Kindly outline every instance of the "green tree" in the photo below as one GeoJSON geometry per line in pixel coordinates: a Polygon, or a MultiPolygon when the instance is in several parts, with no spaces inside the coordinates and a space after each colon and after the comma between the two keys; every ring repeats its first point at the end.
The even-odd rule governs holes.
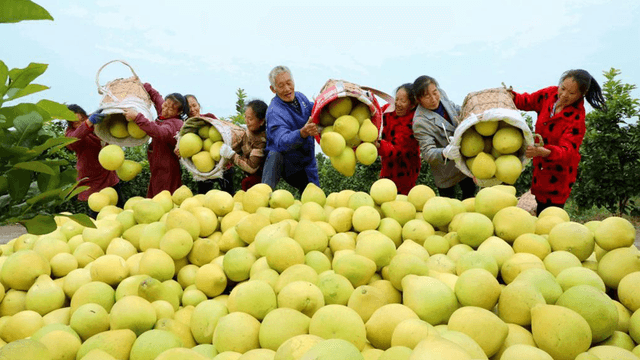
{"type": "MultiPolygon", "coordinates": [[[[25,68],[8,69],[4,62],[0,60],[0,224],[20,222],[26,226],[29,232],[37,234],[47,233],[56,229],[53,209],[87,188],[77,187],[75,167],[67,168],[69,161],[59,156],[60,152],[63,148],[76,140],[57,136],[43,127],[54,119],[59,119],[75,121],[75,115],[63,105],[46,99],[41,100],[34,104],[25,102],[13,105],[14,100],[46,90],[47,86],[31,83],[48,69],[46,64],[31,63],[25,68]]],[[[50,14],[40,6],[28,0],[0,1],[2,12],[0,16],[0,23],[13,23],[25,20],[53,20],[50,14]]],[[[69,216],[85,226],[95,226],[85,214],[69,216]]]]}
{"type": "Polygon", "coordinates": [[[232,115],[227,118],[222,118],[225,120],[230,121],[238,125],[242,125],[246,124],[245,117],[244,119],[245,100],[247,96],[243,88],[237,88],[236,95],[237,99],[235,109],[236,107],[236,114],[232,115]]]}
{"type": "Polygon", "coordinates": [[[629,213],[634,209],[635,205],[632,199],[640,195],[640,187],[638,183],[640,176],[640,131],[637,121],[640,103],[637,99],[631,98],[631,91],[635,89],[635,85],[625,84],[616,78],[621,71],[613,68],[603,73],[607,80],[602,87],[607,106],[605,110],[595,110],[586,115],[586,134],[581,148],[582,162],[573,194],[577,204],[580,208],[604,207],[613,213],[629,213]]]}

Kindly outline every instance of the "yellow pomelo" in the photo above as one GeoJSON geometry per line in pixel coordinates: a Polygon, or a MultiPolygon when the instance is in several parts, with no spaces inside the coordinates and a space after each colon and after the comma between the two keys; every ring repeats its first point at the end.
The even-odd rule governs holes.
{"type": "Polygon", "coordinates": [[[129,276],[129,271],[123,258],[117,255],[105,255],[100,257],[92,262],[90,272],[92,281],[96,281],[103,282],[112,286],[116,286],[123,280],[129,276]]]}
{"type": "Polygon", "coordinates": [[[53,359],[74,359],[81,345],[81,341],[77,336],[66,331],[58,330],[47,333],[38,340],[46,346],[53,359]]]}
{"type": "Polygon", "coordinates": [[[71,315],[69,325],[80,337],[84,341],[85,341],[92,336],[98,333],[109,330],[110,326],[109,319],[109,313],[100,305],[93,303],[87,303],[77,308],[75,312],[71,315]]]}
{"type": "Polygon", "coordinates": [[[259,336],[260,346],[265,349],[270,349],[276,352],[279,347],[289,339],[296,336],[301,335],[308,334],[310,319],[309,317],[295,310],[287,308],[278,308],[268,313],[263,319],[260,327],[259,336]]]}
{"type": "Polygon", "coordinates": [[[549,234],[550,231],[557,225],[566,221],[558,216],[545,216],[543,217],[539,217],[536,222],[536,226],[535,233],[541,235],[549,234]]]}
{"type": "Polygon", "coordinates": [[[449,241],[442,236],[433,234],[429,236],[424,240],[423,247],[427,250],[430,255],[441,254],[445,254],[449,251],[450,247],[449,241]]]}
{"type": "Polygon", "coordinates": [[[636,347],[635,343],[631,337],[625,332],[620,331],[616,330],[613,335],[604,341],[597,344],[599,346],[613,346],[631,351],[636,347]]]}
{"type": "Polygon", "coordinates": [[[499,121],[491,120],[487,121],[485,121],[479,122],[474,125],[474,128],[480,135],[485,136],[490,136],[494,134],[498,128],[499,121]]]}
{"type": "Polygon", "coordinates": [[[610,217],[601,221],[594,234],[595,236],[595,240],[599,247],[607,251],[623,247],[628,247],[634,244],[636,233],[634,226],[626,219],[619,217],[610,217]]]}
{"type": "Polygon", "coordinates": [[[309,334],[319,336],[325,339],[340,339],[348,341],[355,346],[358,350],[362,350],[366,344],[367,334],[365,324],[359,314],[349,307],[342,305],[327,305],[319,309],[315,313],[311,319],[309,326],[309,334]]]}
{"type": "Polygon", "coordinates": [[[514,344],[514,345],[506,349],[502,354],[500,358],[502,360],[524,360],[522,359],[531,360],[554,360],[549,354],[542,350],[536,347],[531,345],[521,344],[514,344]]]}
{"type": "Polygon", "coordinates": [[[481,151],[474,159],[470,169],[473,175],[478,179],[491,179],[495,175],[496,171],[496,165],[494,160],[492,156],[481,151]]]}
{"type": "Polygon", "coordinates": [[[277,302],[276,295],[272,287],[265,281],[254,280],[242,283],[234,287],[229,296],[227,303],[228,308],[230,313],[238,311],[250,314],[256,319],[261,320],[271,311],[277,307],[277,302]]]}
{"type": "Polygon", "coordinates": [[[593,342],[598,342],[604,340],[613,334],[617,327],[618,317],[618,312],[616,306],[608,296],[603,292],[589,285],[579,285],[567,289],[557,300],[556,305],[562,306],[571,309],[581,315],[587,322],[591,330],[592,338],[593,342]]]}
{"type": "Polygon", "coordinates": [[[575,255],[582,261],[586,260],[593,252],[595,244],[593,233],[588,228],[581,224],[574,222],[565,222],[555,226],[550,232],[548,240],[553,251],[563,250],[571,252],[575,255]]]}
{"type": "Polygon", "coordinates": [[[460,274],[455,285],[455,293],[458,300],[463,306],[475,306],[490,310],[496,305],[502,289],[496,278],[487,270],[480,268],[476,268],[467,270],[460,274]]]}
{"type": "Polygon", "coordinates": [[[624,349],[616,346],[606,345],[601,345],[590,348],[587,353],[596,356],[600,360],[635,360],[639,357],[632,352],[627,349],[624,349]]]}
{"type": "Polygon", "coordinates": [[[426,185],[418,184],[411,189],[408,194],[408,201],[414,205],[416,209],[423,209],[426,202],[430,199],[436,196],[434,191],[426,185]]]}
{"type": "Polygon", "coordinates": [[[145,251],[140,259],[139,268],[139,273],[148,275],[160,281],[164,281],[172,278],[175,274],[175,264],[173,258],[165,252],[159,249],[149,249],[145,251]]]}
{"type": "Polygon", "coordinates": [[[371,165],[377,159],[378,153],[377,148],[371,143],[366,142],[359,145],[356,150],[355,154],[358,161],[359,162],[365,165],[371,165]]]}
{"type": "Polygon", "coordinates": [[[203,142],[201,138],[195,133],[187,133],[182,136],[179,141],[178,145],[180,156],[184,158],[188,158],[198,153],[202,150],[203,142]]]}
{"type": "Polygon", "coordinates": [[[356,161],[355,153],[351,147],[345,147],[339,155],[330,158],[332,166],[342,174],[349,177],[355,173],[355,169],[356,161]]]}
{"type": "Polygon", "coordinates": [[[547,270],[557,277],[563,270],[573,267],[582,267],[581,261],[573,254],[567,251],[560,250],[552,252],[544,258],[543,262],[547,270]]]}
{"type": "Polygon", "coordinates": [[[390,238],[376,230],[370,230],[359,235],[356,239],[356,244],[355,253],[366,257],[375,262],[376,268],[378,270],[387,265],[396,254],[396,250],[395,243],[390,238]]]}
{"type": "Polygon", "coordinates": [[[145,137],[147,135],[145,131],[140,128],[135,122],[132,121],[127,123],[127,130],[130,136],[136,139],[141,139],[145,137]]]}
{"type": "Polygon", "coordinates": [[[423,320],[433,325],[436,325],[448,322],[451,315],[458,307],[458,303],[454,291],[441,281],[427,276],[407,275],[402,279],[403,297],[403,304],[410,308],[423,320]],[[431,299],[427,303],[423,299],[431,299]]]}
{"type": "Polygon", "coordinates": [[[90,195],[88,199],[88,205],[91,210],[98,212],[110,204],[110,200],[108,196],[97,192],[90,195]]]}
{"type": "Polygon", "coordinates": [[[545,209],[539,214],[538,213],[538,218],[541,218],[547,216],[557,216],[564,220],[564,221],[569,222],[570,218],[568,214],[564,209],[558,207],[552,206],[545,209]]]}
{"type": "Polygon", "coordinates": [[[347,304],[347,306],[353,309],[361,316],[362,320],[366,323],[374,312],[379,308],[387,304],[387,299],[384,293],[381,289],[368,285],[363,285],[356,288],[352,293],[347,304]]]}
{"type": "Polygon", "coordinates": [[[355,117],[356,117],[361,124],[367,119],[371,119],[371,112],[368,105],[358,101],[357,101],[353,103],[352,111],[351,109],[350,114],[351,115],[355,117]]]}
{"type": "Polygon", "coordinates": [[[308,316],[313,316],[314,313],[325,304],[324,299],[324,295],[318,286],[307,281],[293,281],[284,286],[277,295],[277,299],[278,307],[285,308],[290,308],[298,311],[308,316]]]}
{"type": "Polygon", "coordinates": [[[213,170],[215,164],[211,155],[208,151],[201,151],[191,156],[191,160],[198,171],[202,173],[207,173],[213,170]]]}
{"type": "Polygon", "coordinates": [[[380,223],[380,215],[378,211],[374,207],[370,206],[361,206],[356,208],[353,214],[352,218],[352,222],[354,230],[361,232],[367,230],[372,230],[377,229],[380,223]]]}
{"type": "Polygon", "coordinates": [[[327,105],[330,115],[335,118],[339,118],[341,116],[348,114],[352,111],[353,103],[351,97],[341,97],[334,100],[327,105]]]}
{"type": "Polygon", "coordinates": [[[530,233],[524,233],[516,238],[513,244],[513,248],[516,253],[524,252],[533,254],[543,260],[551,253],[551,247],[546,239],[542,236],[530,233]]]}
{"type": "Polygon", "coordinates": [[[329,239],[325,231],[312,221],[306,220],[301,220],[294,231],[293,239],[299,243],[305,254],[311,251],[323,251],[328,247],[329,239]]]}
{"type": "Polygon", "coordinates": [[[483,253],[491,256],[495,259],[497,264],[500,269],[505,261],[509,258],[515,253],[513,249],[507,242],[500,238],[495,236],[491,236],[485,240],[477,249],[478,253],[483,253]]]}
{"type": "Polygon", "coordinates": [[[470,128],[463,134],[461,138],[460,149],[461,154],[466,157],[473,157],[479,154],[484,148],[484,141],[481,135],[475,130],[470,128]]]}
{"type": "Polygon", "coordinates": [[[211,344],[213,333],[220,318],[228,314],[229,312],[226,306],[220,302],[215,300],[206,300],[196,305],[193,311],[190,322],[190,329],[195,341],[199,344],[211,344]]]}
{"type": "Polygon", "coordinates": [[[251,267],[256,260],[256,256],[246,247],[238,247],[231,249],[224,255],[223,262],[223,268],[225,273],[230,280],[238,282],[246,280],[249,278],[251,267]]]}
{"type": "Polygon", "coordinates": [[[426,262],[421,259],[416,255],[404,253],[400,253],[392,258],[388,268],[388,274],[389,280],[395,288],[401,291],[403,290],[402,281],[406,275],[412,274],[414,275],[425,276],[429,274],[429,268],[426,262]]]}
{"type": "Polygon", "coordinates": [[[118,330],[111,330],[99,333],[86,340],[81,346],[78,351],[76,359],[83,359],[91,350],[98,349],[103,351],[117,359],[122,359],[129,358],[129,356],[132,346],[136,339],[136,334],[132,331],[128,329],[122,329],[118,330]]]}
{"type": "Polygon", "coordinates": [[[391,341],[391,346],[403,346],[414,349],[419,342],[431,336],[435,336],[437,331],[434,327],[425,321],[413,318],[409,318],[403,320],[396,325],[392,334],[391,341]]]}
{"type": "Polygon", "coordinates": [[[355,137],[358,133],[360,125],[359,121],[354,117],[350,115],[341,115],[343,116],[337,117],[333,125],[333,131],[343,136],[345,140],[349,140],[355,137]]]}
{"type": "Polygon", "coordinates": [[[302,203],[312,202],[316,202],[322,206],[324,206],[326,201],[326,196],[323,190],[313,183],[310,182],[305,188],[302,194],[300,199],[302,203]]]}
{"type": "Polygon", "coordinates": [[[473,359],[464,348],[452,341],[439,336],[431,336],[422,341],[415,347],[410,360],[446,360],[450,359],[463,360],[471,360],[473,359]]]}
{"type": "Polygon", "coordinates": [[[340,134],[336,132],[328,132],[321,135],[320,144],[322,150],[327,156],[332,157],[337,156],[341,154],[345,147],[345,141],[344,137],[340,134]]]}
{"type": "Polygon", "coordinates": [[[513,155],[503,155],[495,158],[495,165],[496,169],[495,173],[495,177],[499,180],[505,183],[513,185],[521,174],[523,168],[522,163],[519,158],[513,155]]]}
{"type": "Polygon", "coordinates": [[[132,208],[136,222],[140,224],[149,224],[160,220],[160,218],[164,215],[165,211],[162,207],[152,200],[148,199],[144,199],[134,204],[132,208]]]}
{"type": "Polygon", "coordinates": [[[128,130],[127,123],[124,119],[120,118],[119,118],[114,121],[112,121],[109,125],[109,131],[112,136],[116,138],[121,138],[119,139],[125,138],[129,136],[128,130]]]}
{"type": "Polygon", "coordinates": [[[215,142],[222,141],[222,136],[219,132],[217,128],[214,126],[210,126],[208,136],[211,141],[215,143],[215,142]]]}
{"type": "Polygon", "coordinates": [[[348,253],[341,256],[335,256],[333,260],[332,267],[336,273],[345,277],[350,281],[354,288],[362,285],[367,284],[376,271],[376,263],[367,257],[354,253],[348,253]]]}
{"type": "Polygon", "coordinates": [[[503,208],[511,206],[516,206],[518,201],[515,195],[506,192],[494,187],[488,187],[480,190],[476,195],[474,204],[476,212],[483,214],[492,219],[497,212],[503,208]]]}
{"type": "Polygon", "coordinates": [[[352,343],[346,340],[334,338],[319,342],[314,345],[299,358],[299,360],[312,360],[316,359],[335,360],[349,359],[358,360],[364,360],[363,356],[360,349],[352,343]]]}
{"type": "Polygon", "coordinates": [[[14,341],[0,347],[0,357],[4,360],[23,360],[27,359],[48,360],[53,360],[52,356],[45,345],[37,340],[29,339],[23,339],[21,340],[14,341]]]}
{"type": "Polygon", "coordinates": [[[354,288],[350,281],[344,276],[336,273],[332,270],[321,274],[318,277],[318,281],[317,285],[323,294],[325,304],[337,304],[346,305],[354,289],[354,288]]]}
{"type": "Polygon", "coordinates": [[[152,329],[157,320],[155,310],[149,301],[137,296],[125,296],[115,303],[111,310],[109,318],[110,322],[110,327],[112,330],[125,329],[129,329],[135,332],[138,336],[148,330],[152,329]]]}
{"type": "Polygon", "coordinates": [[[407,306],[400,304],[386,304],[374,311],[366,323],[365,326],[367,333],[367,338],[374,347],[380,349],[385,350],[391,347],[391,339],[396,326],[404,320],[411,319],[419,320],[419,319],[417,314],[407,306]]]}
{"type": "Polygon", "coordinates": [[[592,341],[591,331],[588,323],[582,316],[571,309],[556,305],[538,305],[531,310],[532,324],[532,333],[535,341],[539,348],[545,351],[556,360],[573,360],[579,354],[589,349],[592,341]]]}
{"type": "Polygon", "coordinates": [[[442,227],[450,223],[454,215],[453,208],[450,203],[446,198],[437,196],[438,197],[432,197],[427,200],[423,206],[422,213],[424,220],[435,227],[442,227]]]}
{"type": "Polygon", "coordinates": [[[113,171],[117,170],[124,162],[124,152],[120,146],[111,144],[104,147],[99,151],[98,159],[103,168],[113,171]]]}
{"type": "Polygon", "coordinates": [[[383,178],[374,182],[371,186],[369,193],[375,202],[376,204],[380,205],[386,202],[392,201],[396,199],[397,194],[397,187],[393,181],[389,179],[383,178]]]}
{"type": "Polygon", "coordinates": [[[300,244],[293,239],[287,237],[283,237],[273,241],[273,242],[268,248],[265,255],[270,268],[271,268],[281,273],[287,268],[295,264],[304,264],[304,251],[300,244]]]}
{"type": "Polygon", "coordinates": [[[429,252],[422,246],[418,243],[412,240],[405,240],[397,249],[397,254],[401,253],[405,253],[410,254],[417,256],[424,261],[428,260],[429,256],[429,252]]]}
{"type": "Polygon", "coordinates": [[[378,137],[379,132],[377,127],[373,124],[368,117],[361,121],[361,125],[359,131],[358,136],[362,141],[367,142],[374,142],[378,137]]]}
{"type": "Polygon", "coordinates": [[[545,299],[547,304],[554,304],[563,292],[562,288],[558,283],[553,275],[548,270],[537,268],[531,268],[523,271],[518,275],[514,281],[522,281],[530,283],[539,290],[545,299]]]}
{"type": "Polygon", "coordinates": [[[253,349],[259,348],[259,336],[260,322],[248,314],[241,312],[235,312],[221,317],[218,321],[213,334],[213,338],[212,342],[218,352],[233,351],[240,353],[244,353],[253,349]]]}
{"type": "Polygon", "coordinates": [[[519,128],[511,127],[512,126],[498,129],[493,136],[493,146],[496,150],[502,154],[509,154],[513,153],[517,151],[522,147],[523,141],[523,137],[522,132],[519,128]]]}
{"type": "Polygon", "coordinates": [[[636,271],[629,274],[623,277],[620,281],[617,290],[618,298],[623,305],[628,309],[634,313],[640,306],[640,287],[638,281],[640,278],[640,271],[636,271]]]}
{"type": "MultiPolygon", "coordinates": [[[[557,282],[561,286],[563,291],[567,291],[571,287],[579,285],[590,285],[604,292],[606,291],[606,287],[603,281],[595,271],[580,266],[578,267],[572,267],[562,270],[556,277],[557,282]]],[[[622,295],[619,293],[618,297],[621,298],[622,295]]]]}
{"type": "Polygon", "coordinates": [[[132,347],[129,358],[131,360],[151,360],[156,359],[158,355],[169,349],[178,348],[183,346],[182,342],[179,337],[170,331],[154,329],[142,334],[137,338],[132,347]]]}
{"type": "Polygon", "coordinates": [[[220,153],[220,149],[224,143],[223,141],[215,141],[217,142],[213,142],[213,143],[209,149],[209,153],[214,162],[216,162],[220,161],[221,157],[220,153]]]}
{"type": "Polygon", "coordinates": [[[488,271],[495,277],[497,277],[499,270],[496,260],[490,255],[476,251],[464,244],[455,245],[448,253],[451,253],[459,247],[461,250],[459,255],[455,254],[447,255],[456,262],[456,274],[460,275],[470,269],[480,268],[488,271]]]}
{"type": "Polygon", "coordinates": [[[2,283],[8,288],[19,290],[28,290],[40,275],[51,275],[51,269],[47,259],[35,251],[31,250],[21,250],[9,255],[4,261],[0,274],[2,278],[2,283]]]}
{"type": "Polygon", "coordinates": [[[494,230],[494,226],[490,218],[481,213],[465,213],[460,219],[456,231],[459,237],[461,243],[468,245],[474,248],[478,248],[486,239],[493,235],[494,230]]]}
{"type": "MultiPolygon", "coordinates": [[[[521,326],[516,324],[506,323],[509,328],[509,333],[502,346],[494,356],[493,358],[499,359],[506,350],[510,347],[516,345],[526,345],[536,347],[536,345],[533,339],[533,335],[528,330],[521,326]]],[[[553,360],[550,358],[542,358],[545,360],[553,360]]]]}
{"type": "Polygon", "coordinates": [[[386,202],[381,205],[381,210],[385,217],[392,218],[396,220],[399,224],[403,226],[409,221],[416,218],[416,210],[414,206],[410,202],[401,200],[395,200],[386,202]]]}
{"type": "Polygon", "coordinates": [[[531,268],[535,268],[544,269],[544,264],[542,260],[536,256],[532,254],[526,253],[516,253],[513,255],[504,262],[500,270],[501,275],[503,280],[505,284],[509,284],[522,272],[526,270],[531,268]]]}
{"type": "Polygon", "coordinates": [[[44,320],[40,314],[31,310],[23,310],[16,313],[7,319],[4,324],[0,329],[0,337],[8,343],[18,340],[28,338],[41,328],[45,326],[44,320]]]}
{"type": "Polygon", "coordinates": [[[289,360],[298,360],[310,349],[316,344],[325,340],[320,337],[314,335],[304,334],[301,335],[297,335],[287,340],[279,347],[277,351],[274,359],[289,360]]]}

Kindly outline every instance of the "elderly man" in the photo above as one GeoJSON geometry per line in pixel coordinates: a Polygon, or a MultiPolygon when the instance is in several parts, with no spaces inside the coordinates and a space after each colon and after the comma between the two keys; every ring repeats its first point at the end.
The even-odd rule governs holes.
{"type": "Polygon", "coordinates": [[[266,128],[267,142],[266,149],[268,153],[261,182],[275,188],[281,178],[301,192],[311,182],[319,186],[317,167],[315,156],[314,136],[318,134],[317,126],[311,122],[311,112],[313,105],[301,92],[295,92],[295,84],[290,71],[286,66],[277,66],[269,73],[270,88],[272,92],[276,94],[269,105],[266,115],[267,130],[266,128]]]}

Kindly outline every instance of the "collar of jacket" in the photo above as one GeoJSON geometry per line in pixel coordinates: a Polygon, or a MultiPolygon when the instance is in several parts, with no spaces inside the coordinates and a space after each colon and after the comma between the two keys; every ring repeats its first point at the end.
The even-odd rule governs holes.
{"type": "Polygon", "coordinates": [[[426,118],[434,123],[440,130],[443,126],[449,131],[454,132],[458,124],[457,115],[452,106],[446,94],[443,90],[439,89],[441,94],[441,102],[445,110],[454,124],[454,125],[445,119],[437,113],[435,111],[429,110],[420,105],[417,106],[416,112],[423,114],[426,118]]]}

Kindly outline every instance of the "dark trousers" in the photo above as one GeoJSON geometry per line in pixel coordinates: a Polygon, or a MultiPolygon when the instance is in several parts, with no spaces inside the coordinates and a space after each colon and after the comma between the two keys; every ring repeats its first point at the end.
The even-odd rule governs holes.
{"type": "Polygon", "coordinates": [[[456,186],[459,186],[462,192],[462,200],[473,197],[475,196],[476,188],[476,184],[474,183],[472,178],[466,177],[457,184],[451,187],[447,188],[438,188],[439,196],[451,198],[455,198],[455,194],[456,186]]]}
{"type": "Polygon", "coordinates": [[[268,185],[275,190],[277,185],[281,178],[293,187],[298,189],[302,193],[310,181],[309,180],[305,170],[303,169],[293,174],[287,176],[283,174],[284,162],[284,158],[282,154],[271,150],[267,156],[264,167],[262,178],[262,182],[268,185]]]}
{"type": "Polygon", "coordinates": [[[542,203],[538,201],[535,202],[537,202],[537,206],[536,215],[538,215],[545,209],[552,206],[562,208],[564,208],[565,203],[560,204],[556,204],[552,203],[549,201],[545,203],[542,203]]]}
{"type": "Polygon", "coordinates": [[[231,167],[223,172],[223,178],[204,180],[206,181],[197,181],[197,192],[200,194],[205,194],[209,191],[213,189],[215,182],[219,185],[220,190],[224,191],[234,196],[235,192],[233,183],[233,179],[235,171],[235,167],[231,167]]]}

